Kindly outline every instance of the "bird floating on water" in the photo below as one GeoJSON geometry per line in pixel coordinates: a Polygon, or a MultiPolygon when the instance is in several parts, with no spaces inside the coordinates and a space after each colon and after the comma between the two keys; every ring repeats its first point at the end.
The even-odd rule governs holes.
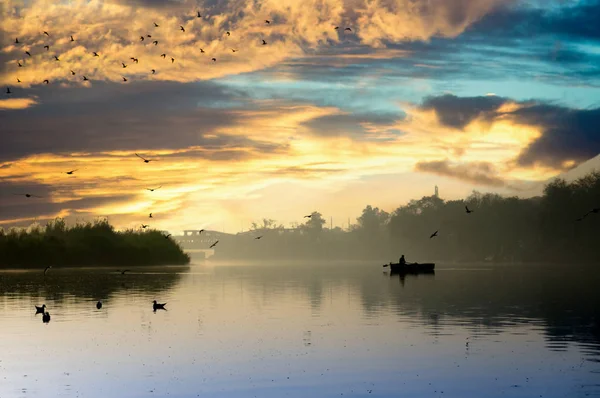
{"type": "Polygon", "coordinates": [[[41,313],[43,314],[45,311],[46,306],[44,303],[41,307],[35,306],[36,310],[36,314],[41,313]]]}
{"type": "Polygon", "coordinates": [[[167,304],[165,303],[159,304],[155,299],[153,302],[153,310],[155,311],[160,309],[161,310],[166,310],[165,305],[167,304]]]}
{"type": "Polygon", "coordinates": [[[50,314],[47,312],[46,311],[43,315],[42,319],[43,323],[49,323],[51,319],[50,314]]]}
{"type": "Polygon", "coordinates": [[[98,301],[96,305],[96,307],[98,310],[102,308],[102,304],[103,305],[101,301],[98,301]]]}

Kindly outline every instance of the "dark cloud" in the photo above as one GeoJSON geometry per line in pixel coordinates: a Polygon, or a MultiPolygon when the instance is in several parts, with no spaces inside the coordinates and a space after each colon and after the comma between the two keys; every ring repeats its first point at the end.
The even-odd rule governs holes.
{"type": "Polygon", "coordinates": [[[0,182],[0,207],[2,210],[3,218],[20,219],[27,218],[32,219],[38,217],[52,217],[53,215],[65,210],[74,214],[78,213],[78,209],[85,209],[114,203],[130,201],[134,198],[134,195],[118,195],[94,196],[57,203],[52,202],[53,187],[45,184],[30,182],[12,182],[4,180],[0,182]],[[41,197],[34,197],[29,198],[15,194],[25,194],[27,193],[41,197]]]}
{"type": "Polygon", "coordinates": [[[369,133],[365,130],[365,125],[375,126],[382,129],[391,129],[398,119],[402,118],[403,115],[354,114],[339,114],[335,115],[329,115],[320,117],[307,121],[303,125],[311,130],[315,135],[327,137],[349,136],[357,140],[365,140],[369,139],[369,133]]]}
{"type": "Polygon", "coordinates": [[[504,186],[505,182],[497,176],[493,165],[486,162],[474,162],[455,164],[450,163],[448,160],[440,160],[442,161],[418,162],[415,167],[416,171],[436,174],[441,176],[450,177],[458,179],[475,184],[499,187],[504,186]]]}
{"type": "Polygon", "coordinates": [[[98,152],[115,150],[164,149],[179,149],[196,146],[215,150],[245,147],[253,151],[273,151],[272,146],[241,137],[218,134],[216,138],[209,135],[216,129],[243,123],[243,118],[238,111],[253,109],[252,103],[241,93],[210,82],[187,84],[156,82],[127,85],[94,83],[92,89],[74,88],[32,89],[33,95],[37,95],[40,105],[21,110],[2,112],[2,137],[3,143],[0,147],[0,160],[6,161],[33,154],[45,153],[98,152]]]}
{"type": "Polygon", "coordinates": [[[493,96],[467,97],[458,97],[450,94],[442,96],[426,98],[421,107],[423,110],[434,110],[441,124],[458,129],[462,129],[471,122],[480,117],[489,115],[499,108],[502,104],[506,102],[504,98],[493,96]]]}
{"type": "Polygon", "coordinates": [[[562,164],[566,161],[573,161],[579,163],[595,156],[600,152],[600,135],[596,128],[600,123],[600,108],[592,109],[576,109],[533,101],[518,102],[518,109],[500,113],[498,108],[507,103],[516,102],[509,99],[495,96],[475,97],[459,97],[452,95],[427,98],[421,106],[422,109],[434,110],[442,124],[452,128],[461,129],[476,118],[481,118],[490,122],[501,117],[511,119],[516,123],[533,126],[540,128],[542,135],[522,151],[516,162],[521,166],[530,166],[537,164],[559,168],[563,168],[562,164]]]}

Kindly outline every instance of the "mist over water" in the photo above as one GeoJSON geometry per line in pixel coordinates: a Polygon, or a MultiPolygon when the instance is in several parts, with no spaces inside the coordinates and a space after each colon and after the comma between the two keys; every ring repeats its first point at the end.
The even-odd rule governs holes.
{"type": "Polygon", "coordinates": [[[321,263],[256,265],[224,264],[183,267],[139,268],[124,276],[112,269],[54,269],[45,278],[38,271],[0,272],[0,300],[2,335],[0,342],[1,396],[172,397],[329,397],[334,396],[373,397],[409,396],[414,397],[580,397],[600,395],[600,309],[597,298],[598,274],[567,265],[535,266],[438,265],[434,275],[389,275],[377,264],[325,264],[321,263]],[[45,325],[33,305],[45,304],[53,319],[45,325]],[[152,301],[166,302],[167,311],[152,312],[152,301]],[[101,310],[94,307],[99,299],[104,303],[101,310]]]}

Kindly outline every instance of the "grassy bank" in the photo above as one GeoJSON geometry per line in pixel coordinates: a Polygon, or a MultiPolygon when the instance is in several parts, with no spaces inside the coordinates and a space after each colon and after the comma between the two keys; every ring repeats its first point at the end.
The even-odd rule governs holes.
{"type": "Polygon", "coordinates": [[[181,265],[188,264],[190,260],[177,243],[156,230],[138,231],[131,230],[117,231],[106,221],[99,221],[92,223],[84,223],[69,227],[60,218],[44,227],[21,230],[0,231],[0,268],[30,268],[46,266],[133,266],[156,265],[181,265]]]}

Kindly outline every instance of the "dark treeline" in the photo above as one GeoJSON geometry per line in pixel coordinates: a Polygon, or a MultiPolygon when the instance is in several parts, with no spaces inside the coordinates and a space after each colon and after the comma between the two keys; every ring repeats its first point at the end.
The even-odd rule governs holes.
{"type": "Polygon", "coordinates": [[[154,265],[179,265],[188,264],[190,259],[174,241],[157,231],[152,230],[143,232],[131,230],[117,231],[106,221],[97,221],[93,223],[81,223],[69,228],[61,218],[47,224],[45,228],[33,227],[28,230],[13,229],[6,232],[0,229],[0,267],[18,267],[71,266],[121,266],[154,265]]]}
{"type": "Polygon", "coordinates": [[[219,245],[215,254],[215,259],[285,259],[289,260],[310,258],[396,261],[401,254],[405,254],[408,261],[483,261],[506,262],[600,262],[596,230],[600,225],[600,213],[587,213],[600,206],[600,173],[595,172],[571,183],[558,179],[546,185],[543,196],[525,199],[473,192],[467,199],[446,201],[435,196],[430,196],[412,201],[390,213],[367,205],[354,226],[345,231],[339,228],[325,229],[326,220],[316,211],[307,222],[292,229],[286,229],[272,220],[264,220],[262,225],[256,225],[250,233],[236,235],[219,245]],[[438,236],[430,239],[430,235],[439,229],[438,236]],[[467,215],[465,205],[474,212],[467,215]],[[260,240],[253,239],[262,235],[260,240]]]}

